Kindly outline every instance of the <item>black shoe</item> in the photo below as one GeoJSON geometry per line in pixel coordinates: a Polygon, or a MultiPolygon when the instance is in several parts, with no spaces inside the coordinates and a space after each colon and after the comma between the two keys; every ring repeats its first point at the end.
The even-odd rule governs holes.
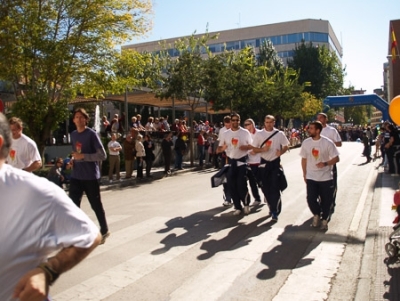
{"type": "Polygon", "coordinates": [[[107,234],[106,232],[103,236],[102,234],[102,239],[101,240],[100,245],[104,244],[106,240],[110,235],[111,234],[110,231],[107,231],[107,234]]]}

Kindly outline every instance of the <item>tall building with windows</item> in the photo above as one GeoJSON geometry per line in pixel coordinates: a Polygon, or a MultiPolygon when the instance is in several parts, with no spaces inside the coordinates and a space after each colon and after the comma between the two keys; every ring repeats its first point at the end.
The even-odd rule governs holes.
{"type": "MultiPolygon", "coordinates": [[[[342,58],[343,50],[329,22],[325,20],[306,19],[304,20],[292,21],[258,26],[219,31],[210,33],[210,35],[219,34],[218,39],[209,41],[208,45],[211,52],[215,53],[219,53],[225,50],[239,50],[249,46],[254,47],[256,54],[260,45],[266,40],[271,40],[278,54],[286,65],[287,60],[293,56],[293,50],[303,39],[306,43],[311,42],[315,45],[324,45],[330,50],[336,53],[340,62],[342,58]]],[[[159,41],[153,41],[151,42],[139,43],[122,46],[122,50],[127,49],[134,49],[140,52],[146,51],[158,53],[162,48],[159,41]]],[[[162,40],[169,47],[168,52],[171,56],[178,56],[178,52],[174,47],[174,42],[181,37],[173,38],[162,40]]],[[[197,38],[204,34],[198,34],[197,38]]]]}

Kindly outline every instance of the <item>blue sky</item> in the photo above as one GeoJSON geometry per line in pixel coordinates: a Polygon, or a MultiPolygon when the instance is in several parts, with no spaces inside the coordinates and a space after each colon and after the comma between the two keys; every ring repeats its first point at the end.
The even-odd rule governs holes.
{"type": "MultiPolygon", "coordinates": [[[[125,44],[153,41],[181,36],[190,35],[195,32],[200,34],[205,32],[207,24],[209,32],[268,24],[305,19],[321,19],[329,21],[343,47],[343,64],[346,68],[345,86],[352,85],[357,89],[364,89],[368,93],[372,93],[374,88],[380,88],[383,84],[383,63],[387,60],[389,37],[389,21],[400,19],[400,0],[338,0],[334,1],[318,0],[283,0],[279,1],[261,0],[153,0],[153,29],[146,36],[133,40],[125,44]]],[[[399,42],[400,37],[396,37],[399,42]]]]}

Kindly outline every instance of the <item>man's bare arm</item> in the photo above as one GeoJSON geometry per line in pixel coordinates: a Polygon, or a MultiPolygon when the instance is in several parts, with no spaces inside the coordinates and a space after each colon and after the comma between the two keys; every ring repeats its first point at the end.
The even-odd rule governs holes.
{"type": "MultiPolygon", "coordinates": [[[[21,301],[29,300],[36,301],[42,301],[47,296],[49,288],[49,279],[44,269],[37,267],[24,275],[19,281],[15,287],[13,297],[17,298],[21,301]]],[[[49,259],[46,264],[50,269],[58,274],[62,274],[64,272],[69,270],[85,258],[101,241],[101,234],[99,233],[92,245],[88,248],[69,247],[63,249],[55,256],[49,259]]]]}

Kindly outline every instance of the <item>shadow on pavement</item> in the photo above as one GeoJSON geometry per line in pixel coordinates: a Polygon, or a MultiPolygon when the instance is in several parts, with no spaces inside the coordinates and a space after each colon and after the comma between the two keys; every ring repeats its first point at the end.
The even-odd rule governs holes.
{"type": "Polygon", "coordinates": [[[238,222],[238,218],[232,218],[232,214],[231,212],[218,216],[214,216],[230,208],[225,207],[218,207],[203,211],[197,212],[186,217],[177,217],[166,222],[166,227],[157,231],[157,233],[166,233],[172,231],[177,228],[181,228],[188,231],[180,235],[176,235],[175,233],[171,233],[159,242],[165,246],[163,247],[152,251],[151,254],[156,255],[163,254],[174,247],[181,246],[187,246],[198,242],[208,238],[211,234],[219,231],[225,228],[228,228],[236,226],[238,222]]]}
{"type": "Polygon", "coordinates": [[[352,244],[364,244],[364,242],[353,237],[350,237],[333,234],[326,234],[320,230],[311,227],[312,218],[299,225],[287,225],[283,233],[277,238],[281,243],[262,255],[260,262],[268,267],[258,273],[256,277],[264,280],[274,278],[278,270],[290,270],[295,269],[297,265],[301,265],[303,267],[312,263],[313,260],[305,257],[322,242],[325,241],[352,244]]]}

